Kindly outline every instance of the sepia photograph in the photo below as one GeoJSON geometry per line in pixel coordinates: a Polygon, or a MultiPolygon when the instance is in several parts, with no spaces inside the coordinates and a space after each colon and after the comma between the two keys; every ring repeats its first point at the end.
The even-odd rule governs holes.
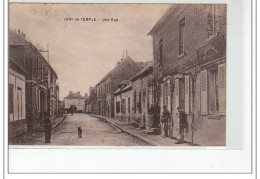
{"type": "Polygon", "coordinates": [[[59,3],[9,3],[8,32],[8,146],[15,146],[164,146],[177,146],[191,148],[201,146],[226,146],[226,74],[227,4],[219,4],[101,4],[83,3],[79,4],[59,3]]]}

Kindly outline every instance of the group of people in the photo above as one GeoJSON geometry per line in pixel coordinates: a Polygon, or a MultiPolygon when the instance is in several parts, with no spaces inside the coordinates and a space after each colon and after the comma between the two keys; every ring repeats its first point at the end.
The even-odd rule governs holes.
{"type": "MultiPolygon", "coordinates": [[[[168,129],[171,124],[172,127],[171,120],[171,115],[169,111],[168,111],[166,106],[164,106],[163,109],[161,120],[161,129],[162,137],[166,138],[165,137],[167,136],[172,137],[170,133],[172,131],[168,129]]],[[[187,124],[187,120],[186,115],[182,108],[180,107],[177,108],[178,112],[177,114],[179,118],[179,130],[180,140],[175,143],[178,144],[184,143],[184,136],[185,128],[187,132],[187,128],[188,126],[187,124]]]]}

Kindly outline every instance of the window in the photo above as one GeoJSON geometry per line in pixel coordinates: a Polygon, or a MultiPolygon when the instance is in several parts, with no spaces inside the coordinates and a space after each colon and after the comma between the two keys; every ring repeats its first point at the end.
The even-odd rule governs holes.
{"type": "Polygon", "coordinates": [[[126,98],[122,99],[121,108],[121,113],[125,114],[126,112],[126,99],[124,99],[126,98]]]}
{"type": "Polygon", "coordinates": [[[116,104],[116,113],[120,113],[120,101],[117,101],[116,104]]]}
{"type": "Polygon", "coordinates": [[[159,42],[159,66],[162,66],[163,50],[163,40],[162,38],[159,42]]]}
{"type": "Polygon", "coordinates": [[[222,64],[217,67],[212,69],[210,69],[201,71],[200,76],[201,74],[201,113],[202,115],[213,114],[218,114],[225,115],[226,98],[225,95],[225,66],[226,65],[222,64]]]}
{"type": "Polygon", "coordinates": [[[137,103],[136,96],[136,91],[134,91],[134,111],[136,114],[136,108],[137,104],[135,103],[137,103]]]}
{"type": "Polygon", "coordinates": [[[36,58],[35,65],[35,69],[36,77],[38,77],[38,66],[39,60],[37,56],[36,58]]]}
{"type": "Polygon", "coordinates": [[[219,30],[219,23],[216,19],[215,10],[215,5],[207,5],[206,9],[207,17],[207,36],[210,37],[214,35],[216,35],[219,30]]]}
{"type": "Polygon", "coordinates": [[[142,112],[141,101],[142,95],[140,90],[139,92],[139,100],[138,104],[137,104],[140,115],[142,112]]]}
{"type": "Polygon", "coordinates": [[[23,109],[22,105],[23,101],[22,96],[22,88],[18,87],[17,88],[17,103],[18,107],[17,105],[18,109],[18,120],[22,118],[23,114],[23,109]]]}
{"type": "Polygon", "coordinates": [[[184,54],[184,34],[185,22],[185,18],[182,18],[180,22],[179,23],[179,55],[184,54]]]}
{"type": "Polygon", "coordinates": [[[189,83],[190,85],[190,80],[189,75],[186,75],[185,78],[185,113],[188,114],[189,114],[190,110],[190,102],[189,97],[190,93],[188,92],[190,92],[189,85],[190,87],[189,83]]]}

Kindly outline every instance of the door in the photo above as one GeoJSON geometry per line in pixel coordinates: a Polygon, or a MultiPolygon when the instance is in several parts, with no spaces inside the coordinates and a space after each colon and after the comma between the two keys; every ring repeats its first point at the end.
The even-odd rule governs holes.
{"type": "Polygon", "coordinates": [[[18,114],[16,115],[18,115],[17,119],[20,120],[21,119],[23,114],[22,111],[22,90],[19,86],[17,89],[17,102],[18,114]]]}

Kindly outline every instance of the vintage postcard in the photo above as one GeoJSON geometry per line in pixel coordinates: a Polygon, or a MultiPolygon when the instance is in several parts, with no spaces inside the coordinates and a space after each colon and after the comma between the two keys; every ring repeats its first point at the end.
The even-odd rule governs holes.
{"type": "Polygon", "coordinates": [[[226,146],[226,51],[227,5],[223,4],[97,4],[9,3],[8,65],[8,145],[78,146],[183,146],[187,147],[202,146],[226,146]]]}

